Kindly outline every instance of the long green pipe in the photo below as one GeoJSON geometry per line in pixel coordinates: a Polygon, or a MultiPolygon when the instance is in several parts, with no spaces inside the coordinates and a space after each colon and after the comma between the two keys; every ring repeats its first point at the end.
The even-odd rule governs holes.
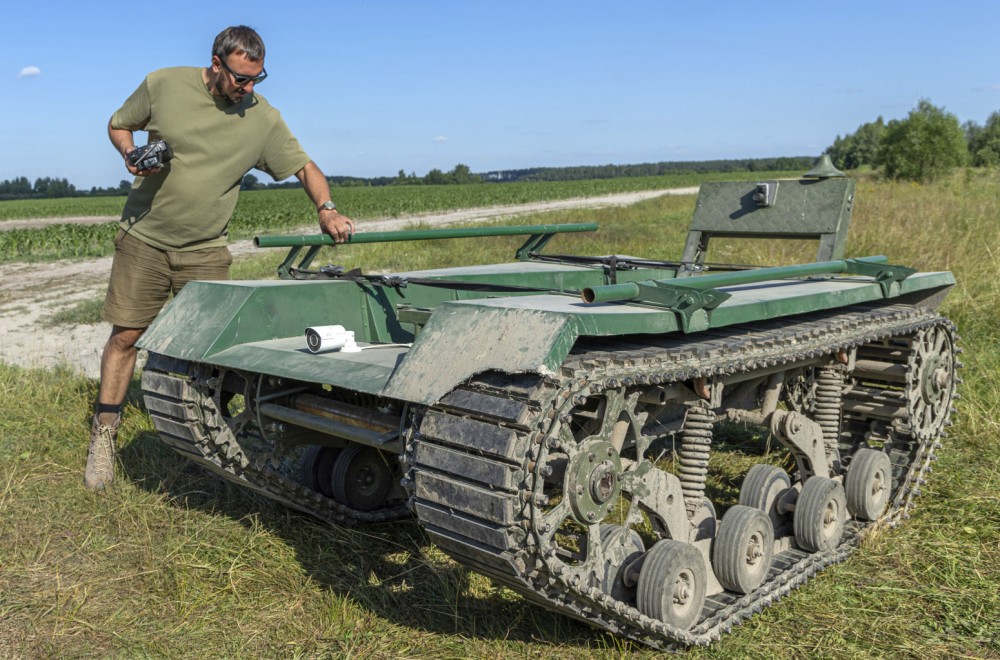
{"type": "MultiPolygon", "coordinates": [[[[777,279],[799,278],[813,275],[843,273],[852,269],[847,259],[826,262],[718,273],[686,278],[664,280],[658,281],[670,288],[684,288],[696,290],[714,289],[720,287],[757,283],[777,279]]],[[[636,282],[585,288],[582,293],[582,300],[587,303],[615,302],[633,300],[641,296],[640,286],[636,282]]],[[[887,264],[887,257],[879,255],[854,260],[875,264],[887,264]]],[[[657,281],[651,281],[645,284],[655,286],[657,281]]]]}
{"type": "MultiPolygon", "coordinates": [[[[595,223],[577,223],[573,224],[456,228],[378,232],[362,232],[353,234],[345,243],[351,244],[404,241],[518,235],[551,234],[572,232],[595,231],[599,226],[595,223]]],[[[261,236],[254,238],[254,244],[258,247],[294,247],[301,246],[334,245],[335,241],[326,234],[311,235],[261,236]]]]}

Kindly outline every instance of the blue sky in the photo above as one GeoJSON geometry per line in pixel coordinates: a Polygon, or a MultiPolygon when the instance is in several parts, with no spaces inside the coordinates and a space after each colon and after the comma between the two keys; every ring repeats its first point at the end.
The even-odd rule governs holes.
{"type": "Polygon", "coordinates": [[[7,3],[0,26],[0,178],[64,177],[79,188],[115,185],[129,175],[107,139],[106,121],[150,70],[168,66],[208,64],[213,37],[228,24],[255,26],[266,42],[268,79],[256,89],[280,110],[312,159],[329,175],[377,176],[467,165],[475,172],[514,168],[820,154],[835,138],[879,117],[903,119],[921,97],[966,120],[982,123],[1000,107],[1000,2],[885,1],[799,2],[506,1],[502,2],[330,1],[213,3],[183,0],[138,4],[37,1],[7,3]]]}

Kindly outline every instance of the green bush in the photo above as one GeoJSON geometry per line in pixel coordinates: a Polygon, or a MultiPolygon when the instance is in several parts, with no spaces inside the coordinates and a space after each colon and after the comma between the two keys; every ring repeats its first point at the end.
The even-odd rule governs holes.
{"type": "Polygon", "coordinates": [[[956,116],[933,105],[926,99],[921,99],[915,109],[910,112],[906,120],[891,120],[882,137],[877,159],[887,178],[899,180],[930,181],[966,163],[968,151],[964,132],[956,116]]]}

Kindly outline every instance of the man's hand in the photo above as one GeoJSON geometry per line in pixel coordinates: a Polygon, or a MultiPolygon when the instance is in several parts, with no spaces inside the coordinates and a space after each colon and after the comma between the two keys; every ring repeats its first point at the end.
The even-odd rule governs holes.
{"type": "Polygon", "coordinates": [[[136,146],[132,146],[125,149],[122,153],[127,168],[130,173],[136,176],[145,177],[158,173],[163,167],[147,168],[149,169],[140,170],[131,164],[128,157],[129,153],[135,150],[136,146]]]}
{"type": "Polygon", "coordinates": [[[353,235],[355,226],[352,220],[334,210],[328,210],[324,209],[319,211],[319,224],[322,232],[331,236],[336,243],[344,243],[349,237],[353,235]]]}
{"type": "Polygon", "coordinates": [[[135,176],[147,177],[157,173],[163,168],[151,168],[144,170],[140,170],[131,164],[128,158],[129,153],[135,150],[132,131],[127,129],[120,129],[112,127],[113,117],[109,120],[108,127],[108,133],[111,141],[117,152],[123,157],[126,167],[131,174],[135,176]]]}
{"type": "Polygon", "coordinates": [[[331,201],[329,183],[319,168],[310,160],[302,169],[295,173],[310,200],[316,205],[319,216],[319,224],[322,232],[332,237],[336,243],[345,243],[354,232],[355,226],[353,221],[340,213],[334,208],[323,208],[331,201]]]}

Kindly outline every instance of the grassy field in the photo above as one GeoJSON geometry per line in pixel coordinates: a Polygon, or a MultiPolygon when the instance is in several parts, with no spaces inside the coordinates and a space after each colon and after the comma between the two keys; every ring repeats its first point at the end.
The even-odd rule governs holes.
{"type": "MultiPolygon", "coordinates": [[[[652,658],[661,655],[530,605],[511,592],[454,564],[411,522],[346,529],[329,526],[283,508],[193,468],[157,441],[134,382],[120,438],[120,477],[105,497],[85,491],[82,484],[86,437],[96,384],[69,373],[0,368],[0,658],[154,657],[423,658],[652,658]]],[[[959,282],[940,310],[958,323],[965,355],[959,412],[920,504],[906,525],[869,540],[849,562],[827,570],[803,589],[739,627],[714,646],[690,651],[691,658],[799,657],[998,658],[1000,652],[1000,445],[997,441],[1000,385],[1000,173],[972,171],[930,186],[859,182],[847,256],[886,254],[891,261],[927,270],[953,269],[959,282]]],[[[695,197],[662,197],[622,209],[554,213],[520,220],[533,223],[595,220],[603,227],[595,234],[556,238],[548,251],[617,252],[677,258],[695,197]]],[[[352,246],[318,258],[373,271],[510,259],[517,240],[352,246]]],[[[814,246],[714,244],[713,261],[781,263],[810,259],[814,246]]],[[[272,273],[280,255],[237,264],[234,277],[256,277],[272,273]]]]}
{"type": "MultiPolygon", "coordinates": [[[[333,192],[339,208],[346,214],[361,219],[461,208],[524,203],[543,200],[562,199],[633,191],[694,186],[703,181],[751,179],[765,176],[775,178],[800,176],[800,172],[741,172],[737,173],[682,173],[659,176],[572,181],[528,182],[501,184],[439,185],[334,188],[333,192]]],[[[126,198],[119,196],[0,201],[0,221],[11,219],[114,215],[121,213],[126,198]]],[[[301,190],[291,188],[241,192],[234,216],[234,224],[238,225],[261,214],[260,207],[268,214],[282,215],[300,213],[310,217],[313,209],[301,190]]]]}
{"type": "MultiPolygon", "coordinates": [[[[795,172],[689,174],[582,181],[422,186],[353,187],[334,189],[333,196],[341,212],[356,220],[393,217],[430,212],[518,204],[639,191],[693,186],[704,180],[769,177],[774,178],[798,176],[795,172]]],[[[110,222],[97,225],[53,224],[44,227],[3,230],[3,220],[81,216],[121,215],[125,197],[80,198],[0,201],[0,262],[29,260],[34,261],[111,255],[117,223],[110,222]]],[[[300,189],[274,189],[241,193],[230,224],[230,239],[250,238],[257,235],[287,231],[315,223],[315,209],[300,189]]]]}

